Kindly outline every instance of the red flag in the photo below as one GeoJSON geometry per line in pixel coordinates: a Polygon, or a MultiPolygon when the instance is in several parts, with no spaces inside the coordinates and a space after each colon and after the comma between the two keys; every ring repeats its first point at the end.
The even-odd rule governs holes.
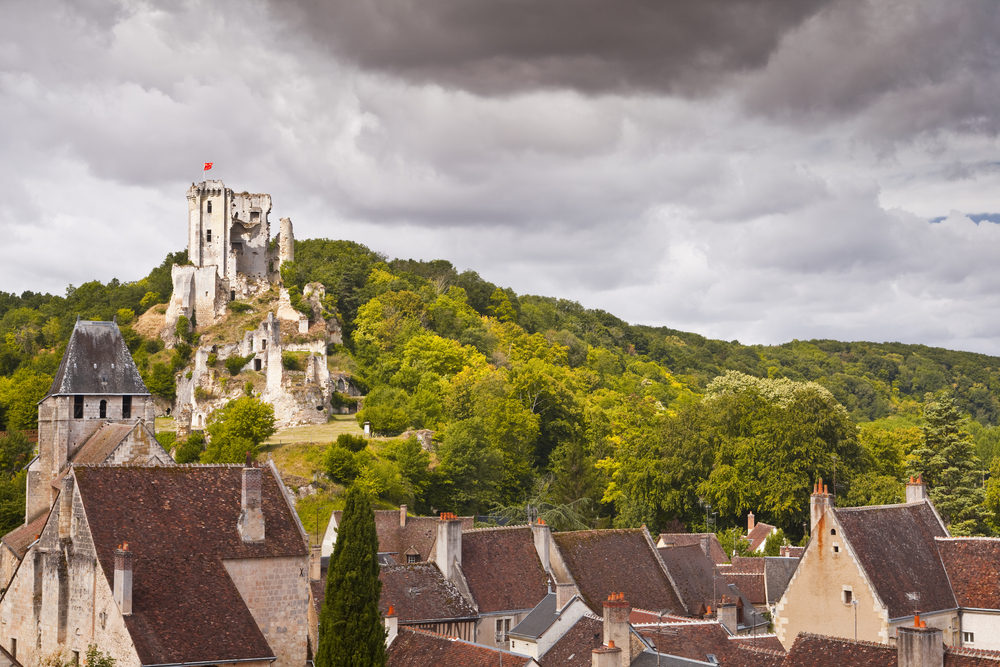
{"type": "Polygon", "coordinates": [[[213,162],[205,162],[204,165],[204,171],[210,170],[213,166],[213,162]]]}

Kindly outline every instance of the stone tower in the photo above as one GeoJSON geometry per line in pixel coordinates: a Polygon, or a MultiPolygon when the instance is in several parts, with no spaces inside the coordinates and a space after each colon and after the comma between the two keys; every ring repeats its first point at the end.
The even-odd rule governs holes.
{"type": "Polygon", "coordinates": [[[103,463],[126,441],[138,443],[134,453],[139,454],[139,450],[163,463],[170,461],[169,455],[156,442],[153,433],[155,410],[153,399],[142,380],[117,325],[112,322],[81,321],[76,324],[50,390],[39,404],[38,457],[29,465],[27,479],[26,524],[48,511],[57,491],[53,484],[60,474],[87,446],[86,463],[103,463]]]}
{"type": "Polygon", "coordinates": [[[294,261],[294,239],[292,223],[288,217],[280,219],[280,229],[278,241],[278,249],[279,253],[275,268],[275,270],[280,270],[280,266],[285,263],[294,261]]]}

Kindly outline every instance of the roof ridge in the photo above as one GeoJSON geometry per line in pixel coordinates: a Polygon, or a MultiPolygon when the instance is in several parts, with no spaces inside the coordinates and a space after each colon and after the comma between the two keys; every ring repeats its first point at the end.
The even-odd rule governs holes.
{"type": "Polygon", "coordinates": [[[736,648],[738,649],[760,654],[778,657],[783,657],[787,655],[787,652],[762,647],[750,646],[742,644],[738,644],[736,648]]]}
{"type": "Polygon", "coordinates": [[[838,512],[854,512],[868,510],[886,509],[917,506],[924,504],[923,500],[915,502],[868,506],[850,507],[837,507],[831,508],[838,512]]]}
{"type": "Polygon", "coordinates": [[[503,531],[518,530],[518,529],[531,528],[531,524],[518,524],[511,526],[497,526],[473,528],[461,531],[464,534],[471,533],[475,533],[503,531]]]}
{"type": "Polygon", "coordinates": [[[1000,650],[995,650],[979,649],[964,647],[953,647],[945,646],[945,652],[950,654],[971,657],[994,658],[1000,661],[1000,650]]]}
{"type": "Polygon", "coordinates": [[[165,465],[154,465],[127,463],[72,463],[71,465],[75,467],[86,468],[142,468],[142,469],[155,468],[244,468],[246,464],[240,463],[210,463],[206,464],[196,463],[192,463],[165,465]]]}
{"type": "Polygon", "coordinates": [[[873,647],[890,649],[889,645],[867,640],[860,640],[819,634],[806,632],[799,632],[797,639],[801,637],[827,640],[850,644],[873,647]]]}
{"type": "Polygon", "coordinates": [[[751,636],[749,635],[741,635],[731,636],[727,638],[733,641],[740,641],[774,637],[777,638],[776,633],[769,633],[765,634],[759,634],[751,636]]]}
{"type": "Polygon", "coordinates": [[[989,541],[1000,542],[1000,537],[976,536],[948,536],[944,537],[938,536],[934,536],[935,541],[969,541],[973,540],[982,541],[989,541]]]}

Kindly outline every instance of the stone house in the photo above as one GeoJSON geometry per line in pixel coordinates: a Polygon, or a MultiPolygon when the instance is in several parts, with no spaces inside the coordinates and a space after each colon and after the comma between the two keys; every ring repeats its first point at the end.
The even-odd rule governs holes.
{"type": "Polygon", "coordinates": [[[715,533],[675,533],[671,534],[661,533],[656,544],[657,548],[676,546],[685,546],[693,544],[699,545],[712,563],[719,565],[730,562],[730,558],[723,549],[715,533]]]}
{"type": "Polygon", "coordinates": [[[379,577],[382,583],[380,610],[383,617],[395,616],[397,627],[423,630],[474,642],[479,617],[473,604],[464,597],[453,582],[445,578],[435,563],[419,562],[411,564],[382,566],[379,577]]]}
{"type": "Polygon", "coordinates": [[[723,665],[740,664],[780,665],[786,653],[775,635],[747,636],[732,636],[717,620],[686,620],[633,624],[634,629],[649,643],[662,653],[710,663],[714,660],[723,665]]]}
{"type": "Polygon", "coordinates": [[[944,641],[950,645],[959,645],[959,606],[950,584],[935,538],[948,537],[947,530],[926,494],[923,482],[911,480],[906,489],[907,504],[835,509],[832,496],[820,480],[811,497],[812,528],[810,541],[776,609],[775,629],[783,645],[790,648],[799,632],[819,633],[889,644],[895,641],[897,628],[911,625],[916,613],[928,625],[942,630],[944,641]]]}
{"type": "Polygon", "coordinates": [[[308,656],[309,563],[305,535],[273,464],[265,468],[223,465],[154,467],[98,465],[74,465],[61,477],[59,494],[37,541],[29,547],[0,603],[0,643],[27,665],[38,665],[59,652],[64,660],[77,661],[91,642],[115,658],[119,666],[244,663],[249,667],[290,667],[304,664],[308,656]]]}
{"type": "Polygon", "coordinates": [[[1000,650],[1000,538],[945,538],[937,537],[936,544],[958,604],[958,624],[956,645],[966,647],[988,650],[1000,650]]]}
{"type": "Polygon", "coordinates": [[[810,633],[802,633],[796,639],[784,660],[783,667],[841,667],[847,665],[862,667],[996,667],[1000,662],[1000,656],[995,652],[945,646],[941,628],[903,626],[898,628],[896,647],[888,646],[882,643],[826,636],[810,633]]]}
{"type": "MultiPolygon", "coordinates": [[[[422,562],[432,560],[438,535],[438,519],[433,517],[409,516],[406,505],[402,505],[398,510],[375,510],[375,521],[379,544],[379,555],[390,557],[394,563],[402,564],[422,562]]],[[[332,513],[322,540],[322,558],[327,559],[332,555],[343,511],[338,510],[332,513]]],[[[459,517],[462,530],[470,530],[474,524],[474,516],[459,517]]]]}
{"type": "Polygon", "coordinates": [[[582,618],[589,613],[589,610],[579,597],[574,597],[561,608],[557,604],[557,597],[555,593],[548,593],[536,607],[516,626],[510,632],[510,651],[529,655],[537,660],[547,653],[561,637],[575,625],[582,618]]]}
{"type": "Polygon", "coordinates": [[[778,530],[776,527],[765,523],[756,523],[754,515],[751,511],[748,515],[748,521],[747,534],[744,539],[748,544],[748,548],[751,553],[763,553],[764,548],[767,538],[778,530]]]}

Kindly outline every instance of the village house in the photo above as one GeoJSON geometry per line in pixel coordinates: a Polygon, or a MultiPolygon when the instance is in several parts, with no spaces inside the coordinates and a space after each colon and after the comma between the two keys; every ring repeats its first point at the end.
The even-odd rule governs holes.
{"type": "Polygon", "coordinates": [[[462,640],[408,628],[400,628],[398,634],[388,647],[387,656],[388,667],[489,667],[496,667],[501,664],[507,667],[540,667],[533,658],[462,640]]]}
{"type": "Polygon", "coordinates": [[[715,533],[661,533],[656,544],[657,548],[662,548],[674,546],[686,546],[694,544],[699,545],[707,557],[715,564],[722,564],[730,562],[730,556],[725,553],[715,533]]]}
{"type": "Polygon", "coordinates": [[[57,499],[37,540],[28,549],[0,603],[0,644],[26,664],[40,664],[59,655],[77,664],[89,645],[96,644],[122,667],[241,663],[249,667],[299,667],[309,658],[309,567],[306,537],[276,469],[227,465],[152,467],[104,465],[74,465],[62,476],[57,499]]]}
{"type": "MultiPolygon", "coordinates": [[[[421,562],[432,560],[438,535],[438,519],[434,517],[412,516],[408,515],[406,505],[401,505],[399,510],[375,510],[375,521],[379,544],[379,554],[383,561],[404,564],[421,562]]],[[[332,513],[322,540],[322,557],[325,563],[332,554],[343,512],[338,510],[332,513]]],[[[463,531],[472,529],[474,524],[474,516],[459,517],[463,531]]]]}
{"type": "Polygon", "coordinates": [[[531,656],[537,660],[548,652],[556,642],[582,618],[590,612],[579,597],[574,597],[563,607],[558,607],[556,593],[548,594],[509,634],[511,651],[531,656]]]}
{"type": "Polygon", "coordinates": [[[797,637],[784,660],[782,667],[840,667],[844,666],[861,667],[997,667],[1000,663],[1000,654],[994,652],[945,646],[942,629],[929,627],[922,623],[917,627],[904,625],[897,628],[895,648],[882,643],[803,633],[797,637]]]}
{"type": "Polygon", "coordinates": [[[753,511],[748,514],[747,535],[743,538],[748,544],[748,551],[751,553],[763,553],[767,538],[779,530],[775,527],[765,523],[756,523],[753,511]]]}
{"type": "Polygon", "coordinates": [[[774,635],[748,636],[732,636],[718,621],[710,620],[673,619],[666,622],[632,624],[636,631],[653,646],[662,653],[723,665],[734,665],[755,664],[763,667],[772,665],[780,666],[785,655],[785,651],[774,635]]]}
{"type": "Polygon", "coordinates": [[[959,622],[956,645],[987,650],[1000,650],[1000,539],[967,537],[959,538],[947,538],[937,537],[936,544],[959,608],[958,615],[959,622]]]}
{"type": "Polygon", "coordinates": [[[395,616],[397,627],[423,630],[474,642],[479,617],[474,605],[464,597],[453,582],[445,578],[435,563],[421,562],[403,565],[382,565],[379,576],[382,583],[380,610],[384,617],[395,616]]]}
{"type": "Polygon", "coordinates": [[[927,496],[925,484],[913,479],[906,487],[906,504],[835,509],[832,497],[820,480],[811,497],[811,539],[776,609],[775,629],[783,645],[790,648],[799,632],[804,632],[854,638],[888,644],[895,641],[897,628],[911,625],[916,613],[929,626],[941,629],[945,643],[956,646],[961,642],[959,608],[935,539],[949,536],[946,528],[927,496]]]}

